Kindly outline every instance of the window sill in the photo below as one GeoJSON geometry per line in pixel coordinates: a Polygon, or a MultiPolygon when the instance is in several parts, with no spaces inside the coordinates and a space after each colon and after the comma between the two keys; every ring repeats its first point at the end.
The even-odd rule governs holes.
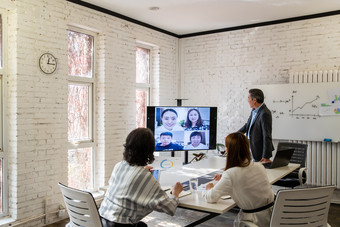
{"type": "Polygon", "coordinates": [[[102,191],[100,188],[99,191],[93,192],[92,194],[97,205],[100,206],[100,205],[103,200],[105,195],[105,191],[102,191]]]}
{"type": "Polygon", "coordinates": [[[105,193],[101,192],[93,192],[92,194],[95,200],[99,199],[103,199],[105,195],[105,193]]]}
{"type": "Polygon", "coordinates": [[[12,217],[4,216],[6,217],[1,217],[0,220],[0,226],[1,226],[15,222],[15,219],[11,218],[12,217]]]}

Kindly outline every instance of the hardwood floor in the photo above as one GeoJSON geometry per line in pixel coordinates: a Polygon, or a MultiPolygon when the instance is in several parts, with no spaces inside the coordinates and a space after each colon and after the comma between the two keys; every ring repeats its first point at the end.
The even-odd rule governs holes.
{"type": "MultiPolygon", "coordinates": [[[[180,227],[188,224],[206,215],[205,213],[178,208],[176,212],[174,217],[169,216],[163,213],[153,212],[142,220],[147,223],[149,227],[164,227],[168,226],[175,227],[180,227]]],[[[232,210],[207,221],[197,226],[202,227],[233,227],[233,221],[239,210],[234,209],[232,210]]],[[[331,204],[328,219],[328,224],[334,227],[340,227],[340,204],[331,204]]],[[[64,227],[68,222],[68,220],[64,220],[53,224],[47,225],[47,227],[64,227]]]]}
{"type": "Polygon", "coordinates": [[[328,220],[328,224],[332,226],[333,227],[340,227],[340,204],[331,204],[329,212],[328,220]]]}

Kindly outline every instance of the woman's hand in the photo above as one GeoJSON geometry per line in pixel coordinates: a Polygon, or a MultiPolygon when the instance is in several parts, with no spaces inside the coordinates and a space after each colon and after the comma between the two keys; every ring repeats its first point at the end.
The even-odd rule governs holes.
{"type": "Polygon", "coordinates": [[[183,191],[183,187],[181,183],[179,182],[178,182],[173,186],[172,190],[172,194],[177,197],[179,197],[179,194],[183,191]]]}
{"type": "Polygon", "coordinates": [[[152,166],[146,166],[144,167],[147,171],[148,169],[151,173],[153,168],[152,166]]]}
{"type": "Polygon", "coordinates": [[[258,162],[263,163],[268,163],[273,162],[269,159],[263,158],[258,162]]]}
{"type": "Polygon", "coordinates": [[[223,174],[218,174],[214,176],[214,180],[219,181],[221,179],[222,175],[223,174]]]}
{"type": "Polygon", "coordinates": [[[212,183],[208,183],[206,186],[206,190],[209,190],[214,187],[214,184],[212,183]]]}

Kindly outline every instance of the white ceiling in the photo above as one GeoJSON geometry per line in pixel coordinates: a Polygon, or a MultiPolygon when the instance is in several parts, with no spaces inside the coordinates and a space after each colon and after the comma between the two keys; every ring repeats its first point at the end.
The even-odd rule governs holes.
{"type": "Polygon", "coordinates": [[[234,27],[278,20],[321,13],[340,10],[340,0],[83,0],[83,1],[109,10],[114,12],[178,35],[184,35],[194,33],[203,32],[234,27]],[[154,11],[150,10],[149,7],[158,7],[161,9],[154,11]]]}

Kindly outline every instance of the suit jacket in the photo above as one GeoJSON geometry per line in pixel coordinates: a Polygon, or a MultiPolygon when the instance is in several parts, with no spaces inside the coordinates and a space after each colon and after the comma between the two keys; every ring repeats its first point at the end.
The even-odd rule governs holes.
{"type": "Polygon", "coordinates": [[[252,117],[251,113],[247,122],[238,132],[246,133],[249,138],[250,147],[253,157],[255,161],[260,161],[263,157],[268,159],[272,156],[272,152],[274,148],[272,141],[272,116],[270,110],[263,104],[258,111],[250,130],[249,129],[252,117]],[[247,134],[249,130],[249,135],[247,134]]]}

